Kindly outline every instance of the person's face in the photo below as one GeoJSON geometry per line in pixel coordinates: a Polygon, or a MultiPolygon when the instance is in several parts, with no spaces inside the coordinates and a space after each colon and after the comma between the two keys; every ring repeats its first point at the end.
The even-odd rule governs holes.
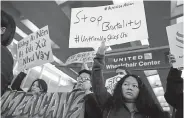
{"type": "Polygon", "coordinates": [[[80,76],[78,78],[78,82],[82,84],[81,85],[82,89],[87,90],[89,90],[91,88],[90,75],[86,73],[84,73],[80,74],[80,76]]]}
{"type": "Polygon", "coordinates": [[[38,81],[35,81],[32,86],[31,88],[31,92],[35,92],[36,93],[41,91],[41,89],[40,89],[38,81]]]}
{"type": "Polygon", "coordinates": [[[127,74],[125,70],[121,69],[117,69],[116,72],[117,75],[125,76],[127,74]]]}
{"type": "Polygon", "coordinates": [[[5,33],[6,29],[6,27],[1,27],[1,35],[5,33]]]}
{"type": "Polygon", "coordinates": [[[127,100],[135,100],[138,96],[139,92],[139,88],[137,80],[133,77],[131,76],[129,76],[129,77],[125,79],[124,83],[122,85],[122,91],[123,97],[127,100]]]}

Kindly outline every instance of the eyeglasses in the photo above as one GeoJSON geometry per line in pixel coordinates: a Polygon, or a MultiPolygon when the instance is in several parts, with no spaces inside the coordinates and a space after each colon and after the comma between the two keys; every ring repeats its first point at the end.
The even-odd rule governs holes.
{"type": "Polygon", "coordinates": [[[122,75],[126,75],[126,73],[124,72],[118,72],[115,74],[122,75]]]}
{"type": "Polygon", "coordinates": [[[78,82],[81,83],[88,81],[90,81],[90,78],[86,77],[82,77],[80,75],[77,79],[78,82]]]}

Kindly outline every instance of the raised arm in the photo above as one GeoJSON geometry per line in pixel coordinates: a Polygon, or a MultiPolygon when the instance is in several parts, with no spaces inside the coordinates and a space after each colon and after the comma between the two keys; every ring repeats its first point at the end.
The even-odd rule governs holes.
{"type": "Polygon", "coordinates": [[[182,109],[183,107],[183,78],[182,80],[181,75],[182,71],[179,70],[171,67],[170,71],[167,78],[167,83],[165,95],[164,95],[167,102],[171,105],[177,109],[182,109]]]}
{"type": "MultiPolygon", "coordinates": [[[[166,90],[165,95],[164,94],[166,100],[169,104],[177,109],[183,109],[183,80],[181,76],[182,72],[180,69],[178,69],[171,67],[171,68],[168,75],[167,80],[166,90]]],[[[171,64],[171,65],[176,62],[174,55],[170,54],[169,56],[169,60],[171,64]]]]}
{"type": "Polygon", "coordinates": [[[93,90],[98,102],[99,102],[100,106],[103,106],[106,101],[110,96],[110,95],[107,91],[106,87],[105,86],[105,81],[103,75],[103,70],[105,63],[105,50],[108,48],[105,46],[105,42],[102,42],[102,43],[98,50],[96,54],[96,57],[94,58],[94,62],[92,70],[92,86],[93,90]]]}

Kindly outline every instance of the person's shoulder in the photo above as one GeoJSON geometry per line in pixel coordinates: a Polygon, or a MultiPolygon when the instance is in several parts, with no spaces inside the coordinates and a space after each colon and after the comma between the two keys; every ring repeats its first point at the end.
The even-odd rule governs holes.
{"type": "Polygon", "coordinates": [[[2,60],[4,58],[10,60],[12,60],[13,62],[13,57],[11,53],[6,46],[1,45],[1,54],[2,60]]]}

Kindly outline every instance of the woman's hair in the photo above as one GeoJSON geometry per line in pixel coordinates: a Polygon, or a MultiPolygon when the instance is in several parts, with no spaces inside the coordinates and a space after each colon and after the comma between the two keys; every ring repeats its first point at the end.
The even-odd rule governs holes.
{"type": "Polygon", "coordinates": [[[34,83],[37,82],[38,82],[39,87],[41,90],[41,92],[47,92],[48,86],[47,88],[47,84],[44,80],[40,79],[36,79],[35,82],[34,80],[30,87],[28,91],[29,92],[31,92],[31,89],[34,83]]]}
{"type": "Polygon", "coordinates": [[[5,12],[1,10],[1,27],[6,27],[6,29],[5,33],[1,35],[1,45],[6,46],[8,46],[12,41],[15,33],[16,25],[14,19],[9,15],[5,12]]]}
{"type": "Polygon", "coordinates": [[[154,116],[156,112],[157,115],[160,111],[154,103],[154,102],[149,93],[147,89],[142,81],[138,76],[130,74],[129,74],[127,75],[126,75],[122,78],[121,79],[116,85],[115,89],[114,90],[113,96],[107,101],[110,102],[106,104],[106,107],[115,109],[115,110],[119,110],[125,102],[125,100],[122,93],[122,85],[127,78],[131,76],[132,77],[133,77],[137,80],[138,84],[139,92],[137,99],[135,101],[136,107],[139,112],[142,113],[147,116],[154,116]]]}

